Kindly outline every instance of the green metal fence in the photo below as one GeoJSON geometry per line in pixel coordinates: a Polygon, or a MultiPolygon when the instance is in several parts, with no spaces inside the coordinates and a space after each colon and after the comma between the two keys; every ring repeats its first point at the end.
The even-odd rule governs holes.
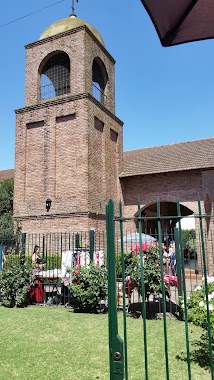
{"type": "Polygon", "coordinates": [[[27,265],[32,268],[32,255],[35,244],[40,246],[42,259],[46,262],[45,268],[39,275],[39,280],[45,288],[43,303],[47,303],[49,299],[52,305],[54,300],[64,305],[70,302],[68,293],[62,282],[62,258],[63,252],[87,252],[90,260],[94,259],[98,263],[96,255],[102,251],[104,258],[107,252],[107,260],[102,261],[108,268],[108,290],[109,346],[110,380],[131,379],[129,368],[130,361],[128,349],[129,339],[127,324],[127,316],[142,317],[142,328],[143,346],[139,348],[143,362],[142,379],[150,380],[149,365],[151,361],[149,346],[148,331],[148,318],[162,319],[163,325],[163,337],[165,372],[165,379],[173,379],[169,357],[169,347],[168,318],[173,318],[177,320],[178,326],[183,326],[185,330],[185,341],[186,379],[195,380],[192,376],[191,351],[189,336],[190,327],[189,298],[195,291],[196,287],[204,286],[204,315],[203,328],[207,335],[207,354],[209,355],[210,379],[214,380],[213,357],[214,316],[211,302],[214,298],[214,294],[209,294],[209,282],[214,280],[214,215],[202,215],[200,199],[198,199],[198,214],[194,216],[197,228],[195,234],[187,244],[181,228],[181,221],[180,204],[177,200],[177,216],[161,215],[160,201],[157,201],[157,212],[155,217],[143,217],[138,201],[138,215],[134,217],[123,217],[123,208],[121,202],[119,206],[119,212],[115,217],[113,200],[109,202],[106,208],[106,232],[99,232],[92,230],[85,232],[51,234],[23,234],[13,241],[0,239],[0,271],[9,269],[11,265],[18,264],[23,256],[27,265]],[[164,249],[169,250],[172,239],[176,253],[176,273],[172,274],[172,269],[164,255],[164,249]],[[174,218],[178,221],[176,226],[166,233],[163,227],[165,220],[174,218]],[[152,231],[144,229],[146,218],[155,220],[156,229],[152,231]],[[119,335],[118,320],[119,312],[123,317],[123,333],[119,335]],[[151,245],[145,246],[142,233],[153,238],[151,245]],[[148,277],[148,266],[152,257],[156,266],[148,277]],[[137,226],[137,230],[131,229],[127,230],[126,223],[131,221],[137,226]],[[138,279],[132,272],[132,268],[140,270],[138,279]]]}
{"type": "Polygon", "coordinates": [[[0,271],[10,269],[11,266],[18,265],[23,259],[28,269],[33,271],[36,276],[36,286],[39,293],[37,298],[36,291],[31,300],[32,303],[40,303],[50,305],[71,305],[71,301],[70,293],[67,286],[71,278],[68,273],[67,268],[71,268],[77,266],[83,266],[93,260],[99,265],[105,262],[104,254],[106,241],[105,232],[97,232],[93,230],[68,233],[27,234],[23,233],[14,240],[0,239],[0,271]],[[35,246],[40,246],[40,257],[43,263],[41,267],[36,265],[31,261],[35,246]]]}
{"type": "MultiPolygon", "coordinates": [[[[119,215],[115,216],[114,211],[114,203],[111,199],[106,208],[108,280],[109,339],[110,380],[130,379],[134,376],[129,377],[129,368],[127,315],[136,316],[135,304],[141,305],[137,312],[141,314],[142,320],[143,347],[138,347],[141,351],[144,364],[144,368],[141,379],[150,380],[149,363],[156,358],[149,358],[149,351],[147,321],[150,317],[163,320],[163,339],[165,362],[165,380],[173,379],[172,370],[169,359],[169,334],[167,330],[168,318],[175,318],[180,327],[184,325],[185,333],[185,341],[186,379],[193,380],[191,369],[192,357],[189,338],[190,324],[190,299],[197,291],[202,292],[201,287],[203,283],[203,300],[203,330],[207,335],[207,354],[209,358],[210,374],[208,378],[214,380],[213,352],[214,348],[213,340],[214,334],[214,292],[209,295],[209,283],[214,281],[214,269],[213,264],[214,256],[213,243],[214,215],[202,215],[200,200],[198,198],[198,214],[193,216],[197,221],[197,226],[194,244],[196,252],[190,254],[182,237],[180,204],[177,200],[177,216],[165,216],[160,214],[160,200],[157,201],[157,212],[155,217],[150,217],[156,221],[157,229],[152,233],[156,241],[144,248],[143,239],[144,234],[148,235],[148,231],[143,230],[144,220],[150,218],[142,216],[140,206],[140,201],[138,201],[138,215],[134,218],[123,217],[122,202],[119,206],[119,215]],[[163,227],[163,221],[175,218],[177,222],[177,226],[173,228],[170,235],[175,247],[176,257],[176,274],[168,273],[172,268],[171,264],[165,263],[164,249],[168,250],[168,242],[163,227]],[[153,251],[158,255],[159,287],[158,294],[147,293],[151,284],[148,284],[148,269],[150,257],[153,251]],[[140,278],[137,290],[133,287],[129,288],[129,283],[133,284],[135,272],[130,271],[130,263],[127,267],[127,255],[131,253],[135,242],[134,235],[138,236],[139,249],[136,253],[140,278]],[[138,227],[134,234],[128,234],[125,229],[126,222],[132,219],[138,227]],[[118,315],[121,311],[123,315],[123,334],[118,333],[118,315]],[[120,277],[118,280],[118,266],[120,270],[120,277]],[[207,218],[209,218],[209,230],[207,226],[207,218]],[[129,275],[127,278],[127,268],[129,268],[129,275]],[[130,235],[134,238],[130,242],[130,235]],[[120,266],[118,262],[118,256],[120,260],[120,266]],[[156,303],[155,297],[159,297],[156,303]]],[[[157,372],[157,379],[160,377],[157,372]]]]}

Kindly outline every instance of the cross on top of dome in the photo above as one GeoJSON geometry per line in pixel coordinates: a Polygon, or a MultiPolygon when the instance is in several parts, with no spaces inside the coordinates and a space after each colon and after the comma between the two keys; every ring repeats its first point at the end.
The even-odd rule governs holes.
{"type": "MultiPolygon", "coordinates": [[[[74,4],[75,4],[75,0],[72,0],[72,15],[75,15],[75,9],[74,4]]],[[[78,0],[76,0],[77,4],[78,2],[78,0]]]]}

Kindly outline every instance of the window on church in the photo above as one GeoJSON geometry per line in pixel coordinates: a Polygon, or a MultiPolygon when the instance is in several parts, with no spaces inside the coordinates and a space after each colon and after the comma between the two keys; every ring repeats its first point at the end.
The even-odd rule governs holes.
{"type": "Polygon", "coordinates": [[[104,127],[104,123],[96,117],[94,117],[94,125],[96,129],[97,130],[101,132],[103,132],[104,127]]]}
{"type": "Polygon", "coordinates": [[[106,105],[106,98],[105,91],[106,85],[108,78],[106,70],[104,65],[100,58],[98,58],[98,57],[94,59],[92,69],[92,95],[100,102],[105,105],[106,105]]]}
{"type": "Polygon", "coordinates": [[[66,53],[58,53],[53,55],[47,60],[42,68],[41,73],[41,77],[40,96],[42,100],[47,99],[66,94],[70,93],[70,59],[66,53]]]}

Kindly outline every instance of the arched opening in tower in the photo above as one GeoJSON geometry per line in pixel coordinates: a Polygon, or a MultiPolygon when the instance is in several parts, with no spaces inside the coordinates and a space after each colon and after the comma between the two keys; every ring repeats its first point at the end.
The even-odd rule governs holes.
{"type": "Polygon", "coordinates": [[[67,54],[62,52],[46,57],[43,63],[40,76],[40,96],[41,100],[47,99],[66,94],[70,93],[70,60],[67,54]]]}
{"type": "Polygon", "coordinates": [[[96,57],[93,62],[92,71],[92,95],[100,102],[105,105],[106,103],[106,96],[105,92],[106,84],[108,80],[108,77],[106,69],[104,64],[100,58],[96,57]]]}

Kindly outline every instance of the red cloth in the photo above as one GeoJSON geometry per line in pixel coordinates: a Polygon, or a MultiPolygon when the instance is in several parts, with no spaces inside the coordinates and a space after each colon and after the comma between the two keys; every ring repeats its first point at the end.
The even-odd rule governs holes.
{"type": "Polygon", "coordinates": [[[130,277],[126,280],[125,285],[125,290],[126,294],[130,294],[133,289],[134,289],[134,285],[131,278],[130,277]]]}
{"type": "Polygon", "coordinates": [[[32,287],[30,292],[29,297],[30,302],[35,303],[42,303],[44,300],[44,285],[38,280],[36,280],[35,283],[34,287],[32,287]]]}

